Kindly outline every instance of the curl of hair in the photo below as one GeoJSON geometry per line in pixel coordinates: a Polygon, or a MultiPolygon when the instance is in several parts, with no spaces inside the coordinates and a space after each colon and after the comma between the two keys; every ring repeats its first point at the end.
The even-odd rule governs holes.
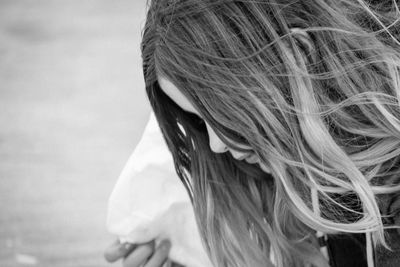
{"type": "Polygon", "coordinates": [[[385,245],[383,215],[378,204],[380,195],[399,195],[400,161],[400,43],[399,10],[395,1],[333,0],[296,1],[292,0],[152,0],[149,6],[142,44],[143,67],[147,93],[168,146],[174,157],[176,169],[192,197],[199,228],[210,256],[216,266],[272,266],[270,256],[271,250],[277,266],[327,266],[315,243],[313,233],[317,230],[327,233],[349,232],[356,233],[372,232],[375,243],[385,245]],[[229,154],[215,154],[210,150],[205,125],[199,118],[183,111],[162,92],[157,80],[160,76],[168,79],[184,94],[199,111],[202,116],[232,148],[237,143],[249,145],[272,174],[267,174],[247,163],[235,161],[229,154]],[[320,214],[312,208],[311,190],[318,192],[320,214]]]}

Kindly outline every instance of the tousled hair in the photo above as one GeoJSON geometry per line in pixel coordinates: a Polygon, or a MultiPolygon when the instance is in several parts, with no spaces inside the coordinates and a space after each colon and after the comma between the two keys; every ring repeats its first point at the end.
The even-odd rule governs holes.
{"type": "Polygon", "coordinates": [[[152,0],[149,7],[142,43],[143,68],[147,93],[165,139],[174,159],[176,170],[190,193],[204,244],[215,266],[272,266],[270,252],[277,266],[328,266],[315,243],[314,232],[318,230],[327,233],[359,233],[372,232],[375,243],[385,245],[384,228],[390,224],[380,206],[380,195],[398,195],[400,188],[400,76],[399,10],[396,1],[330,0],[297,1],[291,0],[152,0]],[[199,111],[202,117],[231,148],[241,150],[235,144],[244,144],[257,154],[261,162],[271,170],[270,175],[253,165],[236,161],[229,153],[215,154],[209,148],[206,128],[203,120],[184,111],[163,93],[158,83],[160,77],[167,79],[179,89],[199,111]],[[318,208],[313,205],[312,191],[317,193],[318,208]]]}

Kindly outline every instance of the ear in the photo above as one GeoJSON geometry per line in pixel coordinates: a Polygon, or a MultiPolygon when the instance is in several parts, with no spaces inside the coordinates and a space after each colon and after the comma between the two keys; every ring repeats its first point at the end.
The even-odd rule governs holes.
{"type": "Polygon", "coordinates": [[[315,46],[312,40],[312,39],[307,31],[301,28],[294,27],[289,29],[292,37],[295,41],[307,62],[311,63],[316,61],[316,55],[315,46]]]}

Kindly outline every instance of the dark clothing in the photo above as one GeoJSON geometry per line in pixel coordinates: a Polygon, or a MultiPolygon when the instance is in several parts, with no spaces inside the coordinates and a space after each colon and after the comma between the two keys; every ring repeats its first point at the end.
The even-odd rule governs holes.
{"type": "Polygon", "coordinates": [[[345,234],[341,235],[328,235],[328,249],[330,261],[330,265],[333,267],[367,267],[366,255],[365,244],[365,234],[345,234]]]}
{"type": "Polygon", "coordinates": [[[388,243],[391,247],[392,251],[390,251],[382,247],[378,247],[375,252],[375,255],[376,267],[400,267],[400,235],[398,231],[394,229],[387,231],[388,233],[388,243]]]}
{"type": "MultiPolygon", "coordinates": [[[[330,261],[330,265],[333,267],[368,267],[366,253],[366,249],[365,234],[344,234],[340,235],[329,235],[327,243],[330,261]]],[[[387,239],[387,244],[391,247],[392,251],[380,246],[377,247],[374,252],[375,267],[400,267],[400,229],[391,229],[385,231],[385,236],[387,239]]],[[[378,198],[378,204],[383,217],[383,225],[396,225],[400,226],[400,193],[397,192],[392,194],[380,195],[378,198]]],[[[398,177],[385,180],[388,184],[399,184],[400,182],[398,177]]],[[[360,207],[358,211],[362,211],[360,207]]]]}
{"type": "MultiPolygon", "coordinates": [[[[365,238],[365,234],[344,234],[342,235],[330,235],[328,238],[328,248],[330,259],[330,265],[333,267],[367,267],[366,253],[365,238]]],[[[400,267],[400,235],[397,230],[393,229],[387,231],[387,241],[393,250],[391,251],[383,247],[378,247],[375,251],[375,267],[400,267]]]]}

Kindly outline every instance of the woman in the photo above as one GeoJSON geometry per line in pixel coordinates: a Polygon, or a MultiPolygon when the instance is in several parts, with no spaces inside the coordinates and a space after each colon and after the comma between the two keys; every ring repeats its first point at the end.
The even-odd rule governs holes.
{"type": "MultiPolygon", "coordinates": [[[[340,250],[341,244],[359,254],[353,266],[400,266],[396,249],[400,243],[398,236],[400,196],[400,73],[399,10],[395,1],[331,0],[298,1],[290,0],[153,0],[150,4],[142,42],[143,67],[148,96],[174,160],[177,172],[191,194],[200,230],[207,250],[215,266],[341,266],[354,260],[340,250]]],[[[154,257],[165,259],[166,255],[156,250],[154,257]]],[[[150,256],[150,263],[143,266],[157,266],[150,256]]]]}

